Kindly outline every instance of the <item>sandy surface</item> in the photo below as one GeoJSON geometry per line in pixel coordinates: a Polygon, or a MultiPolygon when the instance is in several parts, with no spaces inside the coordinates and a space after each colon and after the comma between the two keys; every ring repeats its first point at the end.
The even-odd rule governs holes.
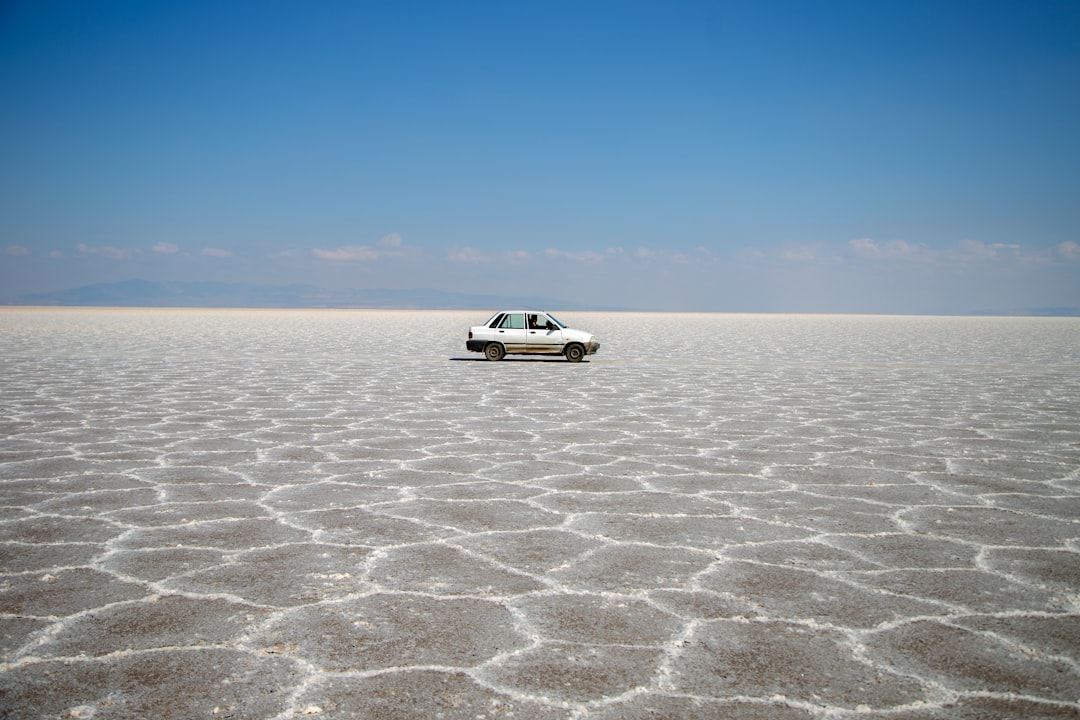
{"type": "Polygon", "coordinates": [[[852,718],[1080,718],[1080,319],[911,318],[564,313],[564,320],[600,336],[602,350],[583,364],[515,358],[492,364],[464,350],[465,330],[489,313],[5,309],[0,317],[0,717],[11,718],[852,718]]]}

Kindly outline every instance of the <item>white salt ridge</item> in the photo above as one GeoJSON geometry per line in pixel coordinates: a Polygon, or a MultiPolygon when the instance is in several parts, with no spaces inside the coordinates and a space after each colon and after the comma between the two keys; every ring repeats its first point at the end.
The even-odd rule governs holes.
{"type": "Polygon", "coordinates": [[[1080,321],[1074,319],[578,314],[565,319],[600,336],[602,351],[581,365],[521,358],[490,364],[464,351],[464,332],[475,313],[0,309],[0,653],[0,703],[7,717],[188,717],[857,718],[1078,717],[1080,704],[1080,321]]]}

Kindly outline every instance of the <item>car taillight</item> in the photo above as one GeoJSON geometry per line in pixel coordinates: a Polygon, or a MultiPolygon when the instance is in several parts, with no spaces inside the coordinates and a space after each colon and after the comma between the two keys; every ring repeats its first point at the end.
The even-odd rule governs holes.
{"type": "Polygon", "coordinates": [[[473,334],[471,330],[468,333],[468,339],[472,339],[473,338],[473,334]]]}

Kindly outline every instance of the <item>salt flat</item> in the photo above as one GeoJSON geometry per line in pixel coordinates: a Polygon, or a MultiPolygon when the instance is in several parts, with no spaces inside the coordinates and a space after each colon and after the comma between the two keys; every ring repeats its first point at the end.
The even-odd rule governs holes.
{"type": "Polygon", "coordinates": [[[491,364],[464,350],[465,328],[486,318],[485,312],[249,311],[2,309],[0,318],[0,716],[14,718],[891,718],[1078,718],[1080,708],[1080,320],[1059,318],[952,318],[565,313],[564,320],[600,336],[601,352],[582,364],[519,358],[491,364]]]}

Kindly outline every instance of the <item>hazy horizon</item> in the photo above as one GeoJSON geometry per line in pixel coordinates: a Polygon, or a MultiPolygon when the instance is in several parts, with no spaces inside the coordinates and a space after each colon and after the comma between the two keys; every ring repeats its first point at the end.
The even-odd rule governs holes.
{"type": "Polygon", "coordinates": [[[860,312],[856,311],[823,312],[803,311],[745,311],[714,309],[686,309],[672,310],[636,307],[603,307],[571,302],[556,298],[513,296],[496,296],[448,292],[420,288],[403,290],[365,289],[332,291],[312,286],[268,286],[222,283],[151,283],[140,279],[127,282],[91,285],[53,293],[38,293],[0,299],[0,307],[174,309],[275,309],[316,310],[320,309],[417,310],[441,311],[470,310],[479,312],[510,307],[521,307],[565,311],[647,313],[756,314],[926,316],[951,317],[1080,317],[1080,307],[1028,308],[983,308],[951,313],[860,312]]]}

